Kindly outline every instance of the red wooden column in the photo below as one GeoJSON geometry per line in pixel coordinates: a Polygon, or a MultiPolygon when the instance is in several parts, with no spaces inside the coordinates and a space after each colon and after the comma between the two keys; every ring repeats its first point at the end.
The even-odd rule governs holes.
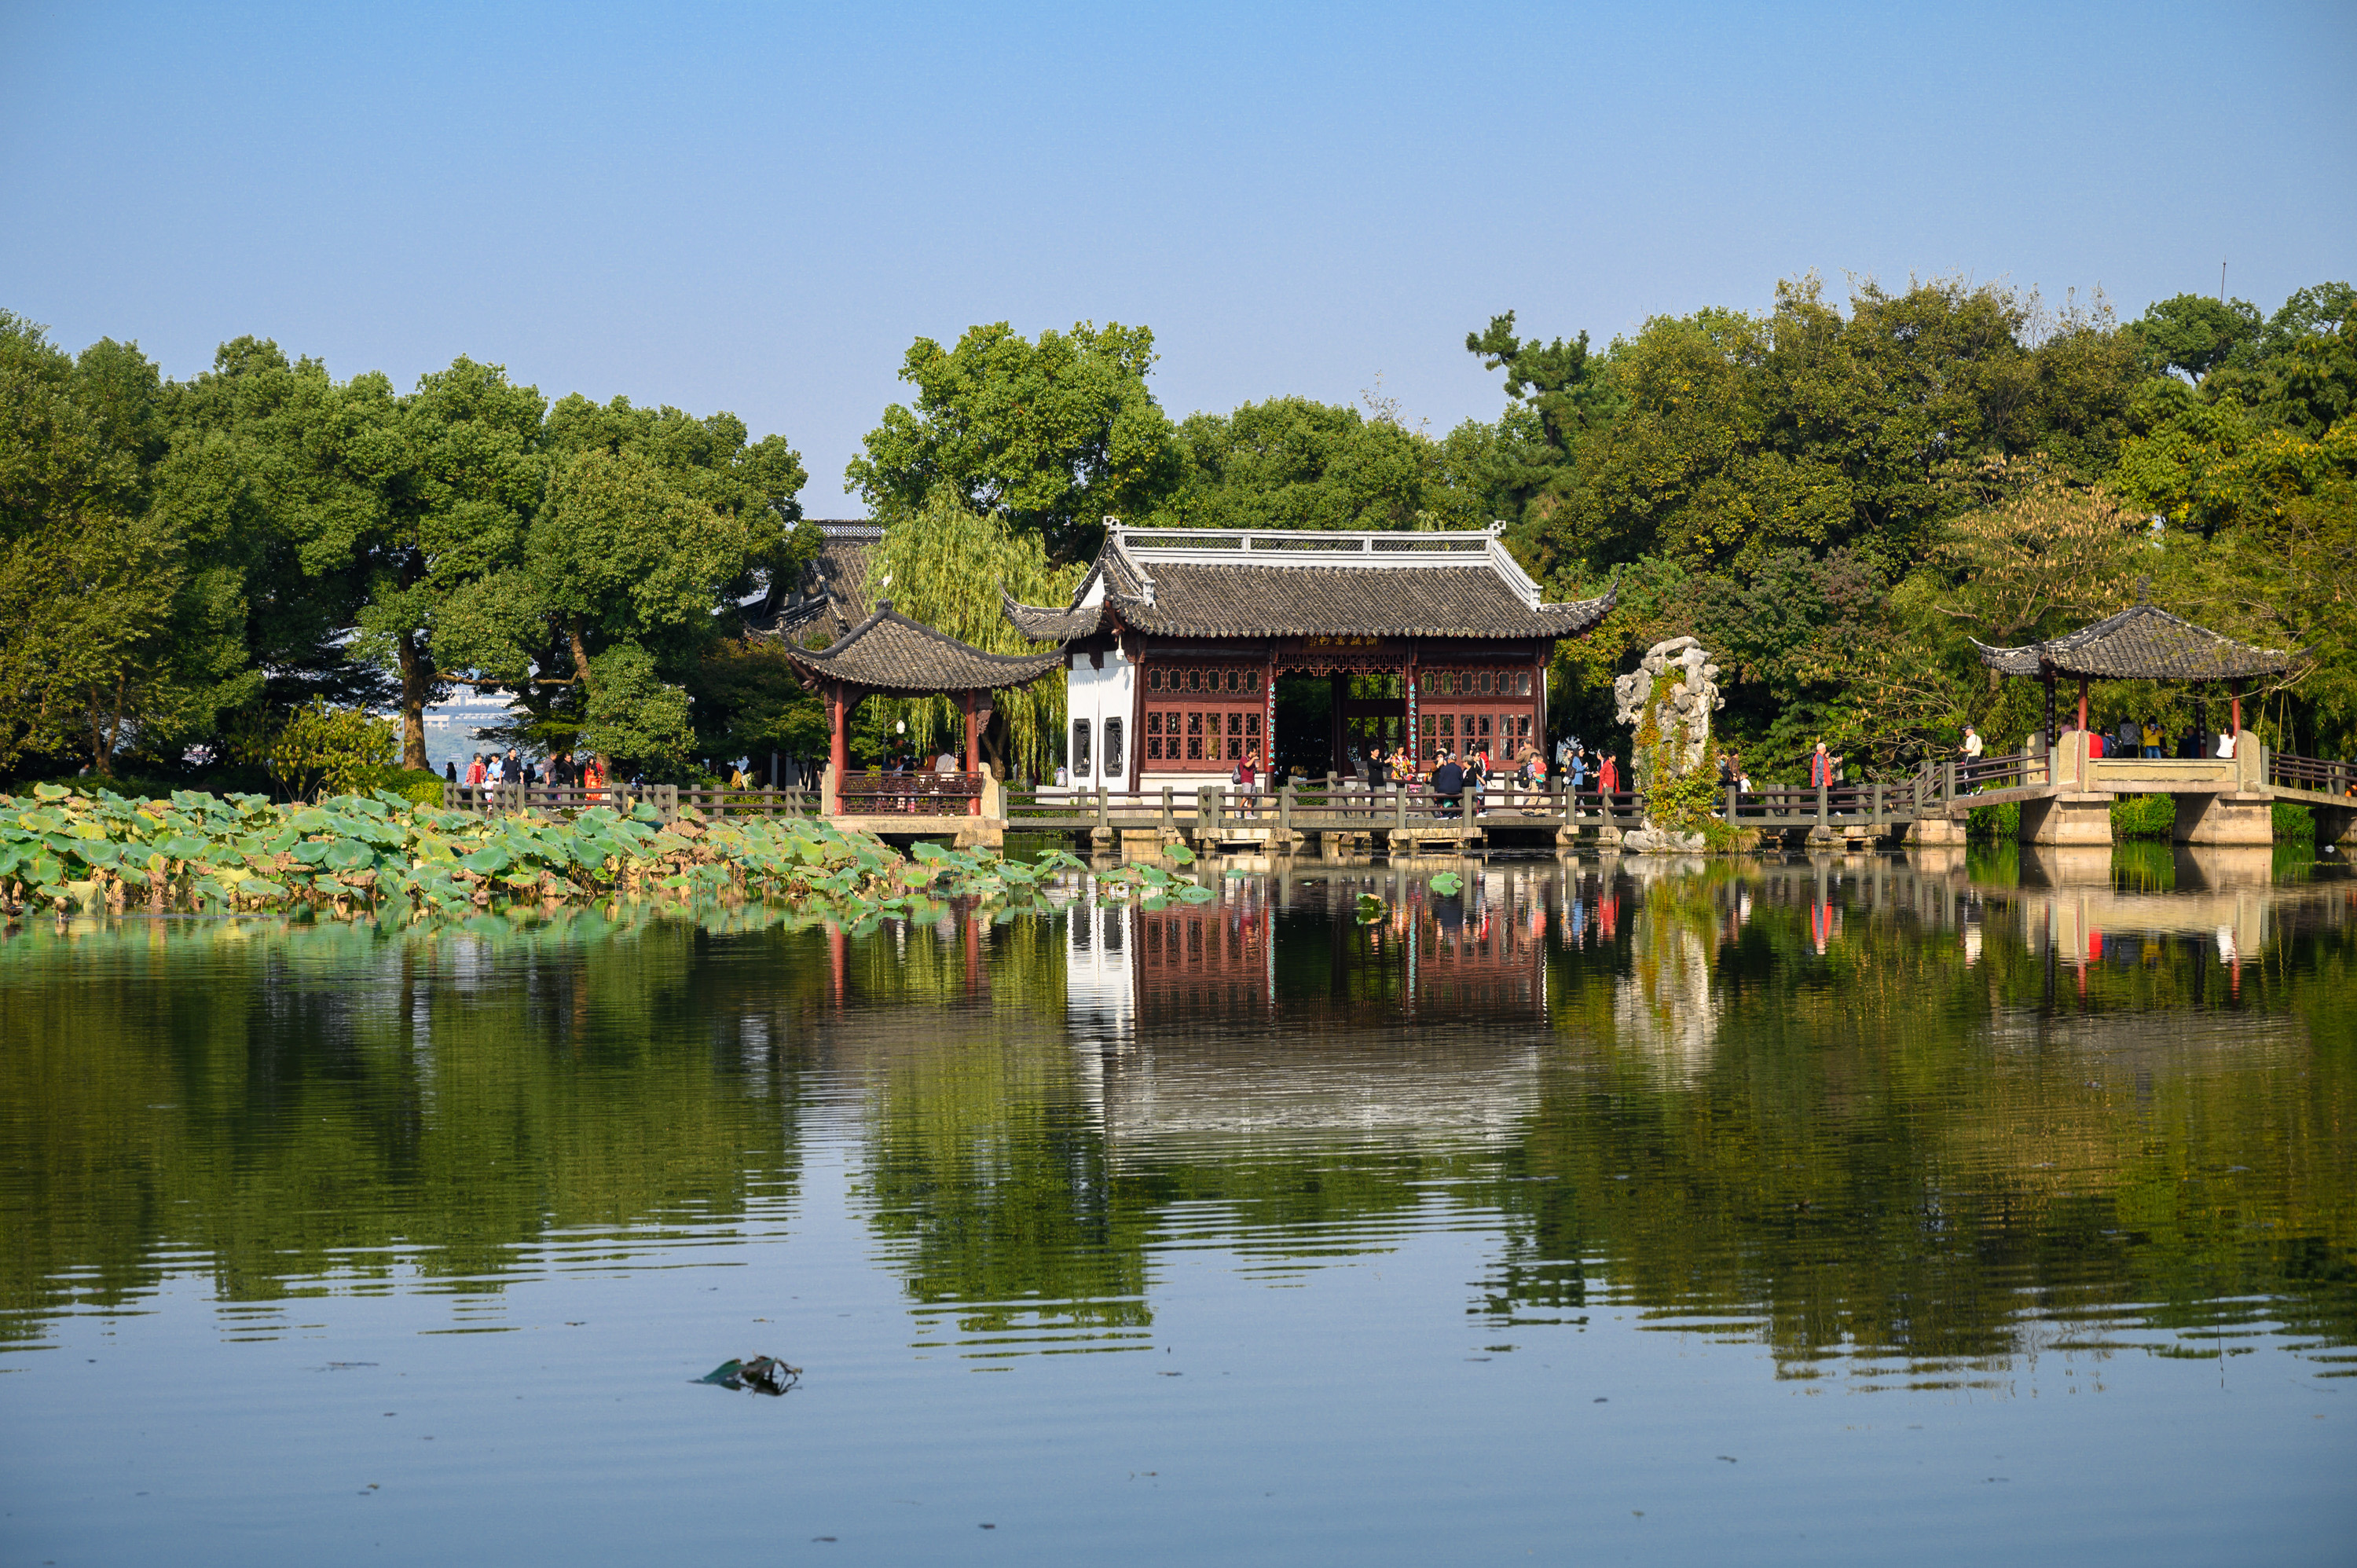
{"type": "Polygon", "coordinates": [[[2087,729],[2088,718],[2089,679],[2083,675],[2079,682],[2078,706],[2078,729],[2083,735],[2087,729]]]}
{"type": "Polygon", "coordinates": [[[831,729],[830,761],[834,781],[833,799],[822,802],[827,814],[842,814],[842,785],[847,774],[847,711],[843,686],[836,684],[827,690],[827,706],[831,729]]]}
{"type": "Polygon", "coordinates": [[[1272,793],[1277,786],[1275,733],[1277,674],[1278,669],[1275,645],[1273,640],[1269,646],[1264,670],[1264,731],[1261,743],[1261,769],[1267,787],[1272,793]]]}
{"type": "Polygon", "coordinates": [[[2231,720],[2232,733],[2238,737],[2242,730],[2239,682],[2231,686],[2231,720]]]}
{"type": "MultiPolygon", "coordinates": [[[[963,737],[963,771],[970,778],[979,770],[979,725],[977,722],[977,693],[968,691],[960,694],[963,737]]],[[[978,793],[970,802],[969,815],[978,815],[982,807],[978,793]]]]}
{"type": "Polygon", "coordinates": [[[1402,669],[1405,696],[1405,742],[1412,773],[1420,770],[1422,760],[1420,733],[1420,698],[1418,689],[1420,671],[1419,650],[1412,643],[1402,669]]]}

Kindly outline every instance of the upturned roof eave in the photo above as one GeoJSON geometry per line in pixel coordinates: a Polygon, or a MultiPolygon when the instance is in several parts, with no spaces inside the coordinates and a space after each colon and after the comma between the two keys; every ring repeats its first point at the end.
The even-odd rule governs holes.
{"type": "Polygon", "coordinates": [[[1035,654],[996,654],[974,648],[939,630],[899,615],[886,599],[868,617],[823,650],[806,650],[786,642],[782,650],[789,661],[808,680],[903,694],[940,694],[999,689],[1028,683],[1061,665],[1060,649],[1035,654]],[[861,644],[879,634],[916,638],[925,648],[924,653],[905,652],[900,656],[918,660],[927,657],[966,663],[967,669],[944,668],[941,679],[927,679],[912,671],[889,670],[876,662],[861,663],[857,657],[861,644]]]}

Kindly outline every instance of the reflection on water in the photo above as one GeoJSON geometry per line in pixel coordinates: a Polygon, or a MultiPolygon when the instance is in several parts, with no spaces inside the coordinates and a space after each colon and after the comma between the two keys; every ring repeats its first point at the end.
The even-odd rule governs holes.
{"type": "Polygon", "coordinates": [[[1758,865],[1541,862],[1476,866],[1445,897],[1424,868],[1318,864],[1219,876],[1217,902],[1153,910],[1098,901],[1082,878],[1047,916],[888,924],[864,936],[749,910],[668,918],[616,908],[425,933],[263,921],[163,920],[11,928],[0,950],[0,1218],[6,1225],[0,1371],[91,1322],[210,1312],[219,1357],[316,1327],[331,1297],[403,1302],[411,1333],[524,1330],[554,1312],[587,1320],[630,1279],[749,1257],[842,1220],[899,1295],[907,1353],[987,1369],[1044,1352],[1157,1352],[1173,1291],[1207,1262],[1269,1291],[1454,1237],[1474,1249],[1458,1312],[1397,1332],[1454,1350],[1471,1322],[1484,1357],[1544,1347],[1619,1314],[1641,1328],[1760,1348],[1779,1383],[2018,1396],[2040,1358],[2070,1358],[2093,1393],[2121,1351],[2226,1359],[2267,1347],[2319,1380],[2357,1369],[2357,887],[2330,875],[2163,854],[2124,855],[2094,875],[2007,851],[1758,865]],[[510,1298],[527,1283],[565,1305],[520,1316],[510,1298]],[[813,1213],[813,1164],[842,1176],[813,1213]]]}
{"type": "Polygon", "coordinates": [[[1862,1375],[1995,1375],[2006,1358],[2106,1312],[2159,1326],[2257,1321],[2348,1345],[2357,1183],[2342,1127],[2352,1110],[2349,883],[2251,881],[2237,868],[2125,858],[2115,878],[2056,881],[2025,857],[2009,882],[1953,856],[1734,865],[1493,865],[1444,897],[1418,870],[1327,865],[1225,878],[1218,903],[1148,911],[1071,888],[1056,918],[888,926],[864,938],[737,912],[698,921],[584,914],[546,925],[489,919],[442,936],[304,925],[178,921],[17,930],[4,946],[8,1337],[38,1345],[56,1314],[135,1306],[171,1273],[202,1267],[241,1336],[274,1333],[285,1297],[393,1285],[480,1297],[576,1258],[667,1257],[686,1228],[777,1224],[794,1196],[810,1115],[839,1122],[861,1151],[856,1206],[916,1310],[916,1343],[978,1350],[1149,1344],[1157,1251],[1214,1237],[1285,1273],[1434,1225],[1494,1231],[1498,1260],[1479,1307],[1504,1326],[1604,1297],[1762,1337],[1792,1377],[1852,1359],[1862,1375]]]}

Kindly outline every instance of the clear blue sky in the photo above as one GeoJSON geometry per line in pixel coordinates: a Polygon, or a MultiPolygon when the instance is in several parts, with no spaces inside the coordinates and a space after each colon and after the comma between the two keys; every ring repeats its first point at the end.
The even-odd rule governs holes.
{"type": "Polygon", "coordinates": [[[1287,392],[1350,402],[1375,378],[1436,429],[1498,411],[1500,392],[1460,345],[1494,311],[1517,308],[1525,330],[1613,337],[1653,315],[1767,304],[1779,276],[1959,273],[2043,291],[2103,289],[2125,316],[2175,292],[2228,289],[2271,309],[2294,286],[2357,274],[2357,5],[1355,6],[339,5],[138,5],[0,3],[0,300],[74,349],[102,335],[135,339],[173,375],[194,374],[222,338],[251,331],[325,360],[338,377],[379,368],[403,384],[465,352],[543,390],[732,411],[804,453],[813,515],[850,515],[840,472],[888,401],[909,341],[1004,317],[1028,333],[1085,318],[1149,324],[1158,335],[1157,395],[1175,414],[1287,392]]]}

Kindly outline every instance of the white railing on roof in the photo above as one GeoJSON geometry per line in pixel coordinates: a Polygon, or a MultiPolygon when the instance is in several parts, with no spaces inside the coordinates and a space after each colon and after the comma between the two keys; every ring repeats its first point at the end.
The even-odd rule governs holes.
{"type": "Polygon", "coordinates": [[[1486,564],[1527,607],[1536,608],[1543,598],[1539,588],[1505,549],[1493,530],[1438,532],[1385,531],[1297,531],[1188,529],[1114,524],[1109,531],[1112,540],[1150,576],[1155,564],[1310,565],[1363,568],[1408,568],[1486,564]]]}
{"type": "Polygon", "coordinates": [[[1482,531],[1439,532],[1188,529],[1122,526],[1112,531],[1122,546],[1136,559],[1147,560],[1232,562],[1239,554],[1281,555],[1296,561],[1312,559],[1365,564],[1372,557],[1408,555],[1428,559],[1435,555],[1471,558],[1486,554],[1491,535],[1482,531]]]}

